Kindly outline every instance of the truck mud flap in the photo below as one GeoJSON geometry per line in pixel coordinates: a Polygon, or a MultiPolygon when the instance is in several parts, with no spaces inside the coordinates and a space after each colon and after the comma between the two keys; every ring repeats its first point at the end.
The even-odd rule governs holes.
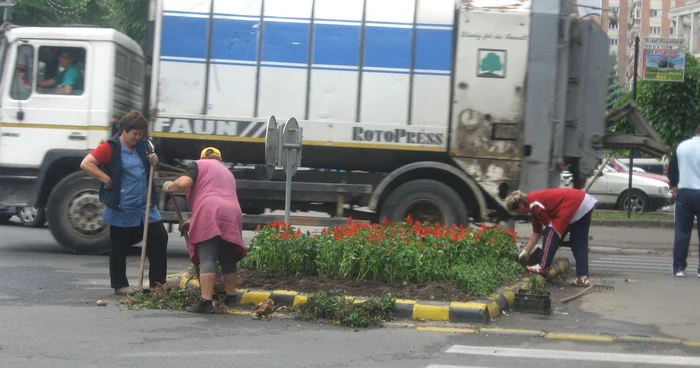
{"type": "Polygon", "coordinates": [[[641,114],[637,108],[637,104],[633,101],[629,101],[624,105],[617,109],[611,111],[606,118],[606,125],[608,128],[612,125],[626,118],[634,129],[634,134],[627,134],[623,133],[606,131],[605,135],[593,143],[598,147],[606,149],[632,149],[644,152],[654,157],[659,158],[669,153],[669,147],[663,143],[661,139],[655,131],[641,114]]]}

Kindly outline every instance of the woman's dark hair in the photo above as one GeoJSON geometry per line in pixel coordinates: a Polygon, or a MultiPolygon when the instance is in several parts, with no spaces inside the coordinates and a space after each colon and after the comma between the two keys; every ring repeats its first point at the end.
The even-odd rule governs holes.
{"type": "Polygon", "coordinates": [[[133,130],[145,130],[148,126],[148,121],[140,112],[136,111],[132,111],[125,115],[121,120],[119,124],[120,130],[127,133],[133,130]]]}

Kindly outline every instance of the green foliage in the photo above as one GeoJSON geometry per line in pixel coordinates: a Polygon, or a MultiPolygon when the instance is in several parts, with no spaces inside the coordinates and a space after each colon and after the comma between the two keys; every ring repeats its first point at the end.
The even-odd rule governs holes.
{"type": "Polygon", "coordinates": [[[182,311],[187,307],[196,304],[200,299],[200,295],[197,290],[192,290],[187,288],[171,287],[167,287],[162,289],[152,289],[147,292],[141,292],[133,295],[122,301],[129,309],[151,309],[174,310],[182,311]]]}
{"type": "Polygon", "coordinates": [[[143,47],[146,40],[146,32],[148,12],[148,0],[110,0],[110,11],[106,18],[109,23],[116,29],[124,33],[136,41],[143,47]]]}
{"type": "Polygon", "coordinates": [[[306,320],[327,319],[344,326],[359,328],[381,326],[383,322],[392,320],[392,309],[396,300],[389,294],[388,294],[379,299],[370,299],[365,301],[357,302],[340,295],[336,295],[325,292],[320,292],[309,295],[305,303],[299,304],[294,310],[298,318],[306,320]]]}
{"type": "Polygon", "coordinates": [[[529,279],[526,285],[525,289],[534,294],[540,294],[546,291],[546,280],[540,275],[535,275],[529,279]]]}
{"type": "Polygon", "coordinates": [[[622,83],[619,78],[617,74],[618,70],[617,63],[617,56],[614,52],[611,57],[612,59],[613,69],[610,74],[608,79],[608,83],[607,110],[613,109],[617,101],[628,93],[629,89],[626,84],[622,83]]]}
{"type": "MultiPolygon", "coordinates": [[[[685,79],[682,83],[674,82],[638,81],[637,94],[637,102],[640,112],[656,131],[664,142],[672,151],[685,138],[693,135],[696,128],[700,122],[700,104],[696,103],[700,100],[700,64],[690,52],[686,51],[685,79]]],[[[628,132],[630,128],[629,122],[625,119],[609,129],[612,131],[628,132]]],[[[614,106],[619,107],[631,99],[631,92],[614,102],[614,106]]]]}
{"type": "Polygon", "coordinates": [[[23,0],[16,3],[13,9],[12,18],[12,23],[24,26],[56,26],[70,24],[84,24],[86,19],[93,19],[106,15],[107,9],[103,0],[23,0]]]}
{"type": "Polygon", "coordinates": [[[114,28],[124,33],[142,45],[145,45],[148,8],[148,0],[23,0],[16,3],[13,12],[12,23],[24,26],[57,26],[69,24],[83,24],[114,28]]]}
{"type": "Polygon", "coordinates": [[[304,234],[283,224],[276,223],[260,228],[252,242],[247,256],[243,259],[241,266],[258,270],[280,272],[285,274],[386,281],[392,283],[456,282],[467,291],[479,296],[487,295],[506,282],[512,280],[523,271],[516,260],[515,233],[504,228],[483,226],[476,231],[456,226],[448,228],[435,225],[413,223],[409,217],[406,222],[369,225],[350,221],[347,225],[328,229],[319,235],[304,234]]]}

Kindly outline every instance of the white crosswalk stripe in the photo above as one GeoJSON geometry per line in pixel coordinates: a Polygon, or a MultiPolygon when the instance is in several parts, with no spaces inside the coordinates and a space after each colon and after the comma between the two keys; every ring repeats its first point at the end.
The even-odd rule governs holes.
{"type": "MultiPolygon", "coordinates": [[[[531,349],[485,346],[452,345],[445,353],[452,354],[467,355],[505,359],[512,363],[514,362],[513,358],[517,358],[518,366],[524,363],[522,359],[543,359],[565,361],[579,361],[616,364],[624,363],[654,366],[700,366],[700,357],[673,355],[663,355],[616,353],[589,351],[575,351],[544,349],[531,349]]],[[[486,368],[471,366],[431,364],[426,368],[486,368]]]]}
{"type": "MultiPolygon", "coordinates": [[[[671,275],[672,269],[672,257],[644,256],[612,255],[606,256],[590,256],[589,267],[592,272],[601,271],[620,271],[648,273],[667,274],[671,275]]],[[[689,258],[686,270],[686,275],[693,275],[698,268],[698,260],[689,258]]]]}

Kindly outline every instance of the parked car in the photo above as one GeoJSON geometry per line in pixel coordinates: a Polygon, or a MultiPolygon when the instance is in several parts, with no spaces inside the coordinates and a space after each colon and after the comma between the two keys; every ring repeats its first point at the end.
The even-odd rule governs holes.
{"type": "MultiPolygon", "coordinates": [[[[621,173],[614,169],[612,165],[608,163],[597,179],[592,185],[588,192],[597,199],[599,203],[598,208],[603,208],[618,209],[626,212],[628,205],[627,193],[629,177],[628,173],[621,173]]],[[[641,212],[656,211],[669,205],[672,203],[672,195],[669,185],[662,181],[643,176],[633,175],[631,198],[632,204],[632,211],[637,212],[641,212]]],[[[564,171],[561,176],[561,180],[562,186],[571,187],[573,182],[573,176],[569,171],[564,171]]],[[[586,187],[593,179],[593,175],[586,180],[586,187]]]]}
{"type": "MultiPolygon", "coordinates": [[[[641,168],[635,167],[633,169],[633,175],[638,176],[645,177],[661,181],[670,186],[670,181],[667,176],[662,175],[651,172],[647,172],[641,168]]],[[[618,159],[614,158],[609,161],[609,164],[618,172],[628,174],[629,172],[629,166],[618,159]]],[[[660,165],[663,163],[659,163],[660,165]]]]}
{"type": "Polygon", "coordinates": [[[37,209],[31,206],[25,207],[12,207],[0,206],[0,224],[7,224],[12,217],[15,216],[19,218],[21,225],[34,228],[43,227],[46,223],[45,208],[37,209]]]}
{"type": "MultiPolygon", "coordinates": [[[[668,160],[660,160],[652,158],[635,158],[633,164],[634,168],[638,168],[643,170],[644,172],[656,174],[666,176],[668,168],[668,160]]],[[[629,158],[621,158],[617,160],[625,165],[629,167],[629,158]]]]}

